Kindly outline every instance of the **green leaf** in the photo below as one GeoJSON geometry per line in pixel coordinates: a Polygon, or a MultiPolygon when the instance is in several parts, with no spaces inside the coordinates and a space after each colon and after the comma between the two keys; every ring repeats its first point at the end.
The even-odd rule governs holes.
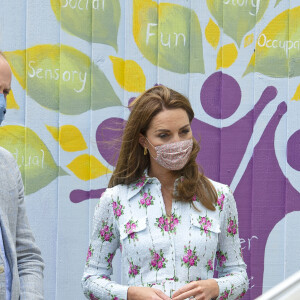
{"type": "Polygon", "coordinates": [[[28,128],[16,125],[9,125],[0,127],[0,134],[1,146],[11,152],[15,157],[20,169],[25,187],[25,194],[30,194],[35,192],[46,186],[59,176],[68,175],[63,169],[57,166],[49,150],[35,132],[28,128]]]}
{"type": "Polygon", "coordinates": [[[199,21],[195,12],[188,8],[176,4],[164,3],[159,4],[150,0],[134,0],[133,5],[133,33],[136,44],[144,56],[153,64],[170,71],[178,73],[204,73],[204,67],[202,41],[202,34],[199,21]]]}
{"type": "Polygon", "coordinates": [[[246,33],[250,31],[255,25],[263,16],[269,4],[269,0],[254,0],[250,1],[244,0],[240,1],[234,0],[206,0],[209,10],[216,20],[219,26],[223,28],[224,33],[231,37],[237,44],[240,47],[242,40],[246,33]]]}
{"type": "Polygon", "coordinates": [[[91,62],[90,58],[75,48],[64,45],[38,45],[31,48],[5,53],[14,74],[21,85],[35,101],[46,108],[70,115],[78,115],[91,109],[96,110],[110,106],[121,105],[121,103],[103,72],[95,64],[91,62]]]}
{"type": "Polygon", "coordinates": [[[60,21],[62,28],[66,31],[80,38],[90,42],[99,43],[110,45],[115,48],[116,52],[118,50],[117,41],[118,31],[120,20],[121,12],[119,0],[80,0],[76,1],[70,0],[51,0],[51,6],[58,21],[60,21]]]}

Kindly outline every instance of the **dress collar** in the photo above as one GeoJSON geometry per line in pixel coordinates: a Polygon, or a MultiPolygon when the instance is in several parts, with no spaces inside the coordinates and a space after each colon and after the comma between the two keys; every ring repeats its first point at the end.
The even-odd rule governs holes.
{"type": "Polygon", "coordinates": [[[128,196],[128,200],[131,200],[136,194],[140,192],[147,183],[151,183],[157,178],[152,178],[148,176],[148,171],[149,170],[145,169],[142,176],[137,180],[130,184],[129,185],[128,196]]]}
{"type": "MultiPolygon", "coordinates": [[[[159,183],[159,180],[155,177],[149,177],[148,173],[148,169],[145,169],[142,176],[137,180],[130,184],[129,185],[128,196],[128,200],[130,200],[143,189],[146,184],[157,183],[159,183]]],[[[175,180],[175,184],[174,185],[176,186],[178,181],[181,180],[185,179],[183,178],[185,177],[181,176],[175,180]]]]}

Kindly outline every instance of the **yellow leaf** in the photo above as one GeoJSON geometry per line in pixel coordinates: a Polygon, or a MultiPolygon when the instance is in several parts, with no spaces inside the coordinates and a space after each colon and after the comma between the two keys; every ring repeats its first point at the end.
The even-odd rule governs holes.
{"type": "Polygon", "coordinates": [[[97,178],[107,173],[111,173],[111,171],[104,166],[95,156],[87,154],[83,154],[74,159],[67,167],[80,179],[86,181],[97,178]]]}
{"type": "Polygon", "coordinates": [[[217,69],[222,68],[227,68],[231,66],[235,61],[237,57],[238,53],[238,52],[234,43],[230,44],[225,45],[219,49],[217,56],[217,69]]]}
{"type": "Polygon", "coordinates": [[[7,109],[18,109],[20,108],[16,101],[12,91],[12,89],[7,97],[7,109]]]}
{"type": "Polygon", "coordinates": [[[254,33],[250,34],[245,37],[244,44],[244,48],[245,48],[251,44],[253,43],[254,39],[254,34],[252,34],[254,33]]]}
{"type": "Polygon", "coordinates": [[[277,78],[296,77],[300,75],[299,45],[300,35],[300,5],[291,9],[288,9],[282,12],[272,19],[258,36],[255,47],[255,69],[253,66],[252,61],[250,61],[243,75],[244,76],[252,72],[257,72],[267,76],[277,78]]]}
{"type": "Polygon", "coordinates": [[[64,125],[59,128],[59,135],[58,132],[58,128],[50,126],[47,126],[47,128],[52,135],[55,140],[58,141],[63,150],[69,152],[81,151],[87,149],[87,145],[79,129],[76,127],[72,125],[64,125]]]}
{"type": "Polygon", "coordinates": [[[293,97],[291,100],[299,101],[300,99],[300,84],[299,84],[293,97]]]}
{"type": "Polygon", "coordinates": [[[126,61],[121,58],[110,56],[110,58],[113,64],[113,71],[116,79],[120,86],[126,90],[130,92],[141,92],[145,91],[146,79],[145,75],[142,69],[135,61],[131,60],[126,60],[126,61]]]}
{"type": "Polygon", "coordinates": [[[60,140],[59,139],[59,131],[57,127],[50,126],[46,125],[46,127],[56,141],[60,140]]]}
{"type": "Polygon", "coordinates": [[[220,38],[220,30],[216,23],[211,19],[210,19],[207,26],[206,25],[205,34],[206,38],[209,44],[215,49],[217,48],[220,38]]]}
{"type": "Polygon", "coordinates": [[[30,128],[17,125],[0,126],[0,136],[1,146],[11,152],[14,156],[20,169],[25,188],[25,194],[28,195],[36,192],[45,187],[59,176],[69,175],[61,168],[57,165],[51,153],[45,144],[37,134],[32,130],[30,128]]]}

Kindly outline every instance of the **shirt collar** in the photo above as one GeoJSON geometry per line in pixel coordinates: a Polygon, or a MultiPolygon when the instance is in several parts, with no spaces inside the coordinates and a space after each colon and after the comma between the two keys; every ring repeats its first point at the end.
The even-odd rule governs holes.
{"type": "MultiPolygon", "coordinates": [[[[149,177],[147,168],[145,169],[142,176],[140,178],[129,185],[128,198],[128,200],[130,200],[143,189],[146,184],[150,184],[155,182],[158,183],[159,183],[158,179],[155,177],[149,177]]],[[[181,176],[175,180],[175,185],[177,185],[177,183],[179,180],[183,180],[183,178],[185,177],[181,176]]]]}
{"type": "Polygon", "coordinates": [[[140,192],[147,183],[152,183],[155,178],[152,178],[148,176],[148,169],[144,170],[143,174],[140,178],[129,185],[128,198],[128,200],[131,200],[134,196],[140,192]]]}

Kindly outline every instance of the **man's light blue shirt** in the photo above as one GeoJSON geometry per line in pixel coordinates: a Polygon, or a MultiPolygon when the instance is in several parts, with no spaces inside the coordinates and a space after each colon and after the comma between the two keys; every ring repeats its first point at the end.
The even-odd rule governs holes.
{"type": "Polygon", "coordinates": [[[6,283],[6,300],[10,300],[11,298],[11,293],[12,277],[10,268],[9,263],[5,254],[5,251],[3,241],[2,231],[1,224],[0,225],[0,244],[1,252],[4,264],[5,275],[6,283]]]}

